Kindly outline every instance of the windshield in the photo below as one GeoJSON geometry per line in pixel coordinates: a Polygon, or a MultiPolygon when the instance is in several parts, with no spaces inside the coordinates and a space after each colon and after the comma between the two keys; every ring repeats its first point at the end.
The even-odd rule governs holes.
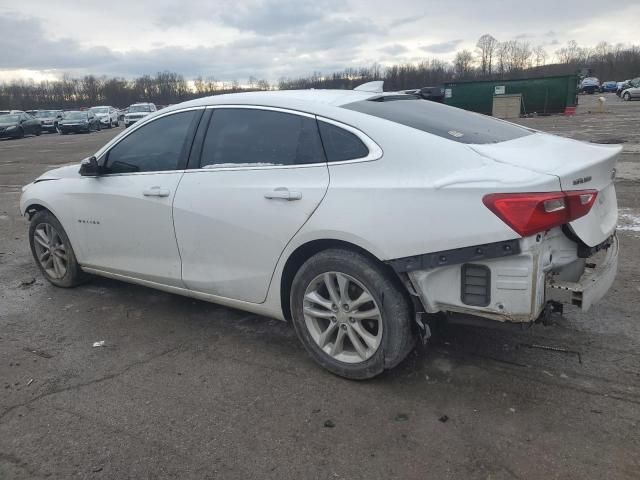
{"type": "Polygon", "coordinates": [[[523,127],[480,114],[467,111],[438,103],[407,95],[384,101],[385,97],[351,103],[342,107],[367,114],[410,127],[460,143],[473,144],[480,144],[497,143],[531,135],[532,131],[523,127]]]}
{"type": "Polygon", "coordinates": [[[14,123],[19,121],[19,115],[1,115],[0,118],[0,123],[14,123]]]}
{"type": "Polygon", "coordinates": [[[39,110],[41,111],[37,111],[34,115],[35,117],[40,118],[54,117],[58,115],[58,111],[50,110],[39,110]]]}
{"type": "Polygon", "coordinates": [[[75,111],[71,111],[69,112],[65,112],[64,115],[64,119],[69,120],[83,120],[87,118],[87,113],[85,112],[75,111]]]}
{"type": "Polygon", "coordinates": [[[109,113],[109,108],[107,107],[92,107],[91,110],[92,111],[95,113],[101,113],[99,114],[105,113],[109,113]]]}
{"type": "Polygon", "coordinates": [[[133,105],[128,108],[129,113],[138,112],[150,112],[150,106],[148,105],[133,105]]]}

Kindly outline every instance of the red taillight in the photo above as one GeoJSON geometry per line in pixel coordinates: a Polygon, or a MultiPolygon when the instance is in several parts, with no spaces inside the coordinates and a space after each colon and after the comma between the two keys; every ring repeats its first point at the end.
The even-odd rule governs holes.
{"type": "Polygon", "coordinates": [[[533,193],[504,193],[490,194],[483,197],[483,203],[496,215],[519,234],[524,237],[568,223],[585,215],[589,212],[595,201],[598,192],[594,190],[580,190],[581,191],[533,193]]]}

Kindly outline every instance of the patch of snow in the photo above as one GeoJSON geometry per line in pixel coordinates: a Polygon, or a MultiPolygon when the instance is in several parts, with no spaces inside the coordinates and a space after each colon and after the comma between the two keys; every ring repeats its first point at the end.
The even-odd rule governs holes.
{"type": "Polygon", "coordinates": [[[284,164],[266,163],[257,162],[255,163],[225,163],[206,165],[201,168],[204,169],[227,168],[229,168],[257,167],[274,166],[281,166],[284,164]]]}
{"type": "Polygon", "coordinates": [[[619,210],[619,219],[618,230],[627,231],[640,232],[640,213],[628,208],[623,208],[619,210]]]}

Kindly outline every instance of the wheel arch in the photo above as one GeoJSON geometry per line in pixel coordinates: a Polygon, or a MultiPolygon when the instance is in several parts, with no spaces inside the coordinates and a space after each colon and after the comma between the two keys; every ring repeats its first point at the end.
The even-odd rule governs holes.
{"type": "Polygon", "coordinates": [[[45,210],[50,212],[51,214],[55,216],[55,213],[51,209],[44,205],[38,202],[32,202],[26,206],[24,210],[23,215],[27,217],[28,220],[31,220],[32,218],[37,212],[45,210]]]}
{"type": "Polygon", "coordinates": [[[302,265],[310,258],[314,255],[328,249],[339,248],[352,251],[357,252],[373,260],[383,267],[387,272],[391,280],[401,283],[400,280],[391,267],[386,264],[379,258],[368,250],[359,245],[348,241],[329,238],[319,239],[311,240],[297,247],[288,257],[283,268],[280,278],[280,302],[283,315],[285,319],[291,320],[290,294],[294,277],[302,265]]]}

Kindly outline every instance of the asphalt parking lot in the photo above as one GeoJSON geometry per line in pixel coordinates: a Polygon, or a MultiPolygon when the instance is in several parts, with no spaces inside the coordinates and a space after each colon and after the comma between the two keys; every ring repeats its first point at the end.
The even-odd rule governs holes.
{"type": "Polygon", "coordinates": [[[41,278],[28,250],[27,223],[18,213],[20,187],[50,168],[80,160],[94,152],[122,128],[89,134],[63,136],[52,134],[0,142],[0,479],[67,478],[123,479],[190,478],[255,479],[385,479],[638,478],[640,470],[640,168],[640,102],[625,102],[607,94],[606,113],[596,113],[596,96],[582,96],[577,115],[519,119],[522,125],[588,141],[624,142],[616,180],[620,211],[621,262],[616,283],[605,299],[585,315],[569,307],[553,326],[514,330],[451,326],[444,328],[424,350],[416,350],[401,366],[369,382],[352,382],[336,377],[319,368],[306,354],[289,325],[255,315],[98,277],[82,287],[68,290],[55,288],[41,278]],[[531,345],[561,347],[574,353],[535,349],[531,345]],[[93,342],[105,340],[105,347],[92,347],[93,342]]]}

